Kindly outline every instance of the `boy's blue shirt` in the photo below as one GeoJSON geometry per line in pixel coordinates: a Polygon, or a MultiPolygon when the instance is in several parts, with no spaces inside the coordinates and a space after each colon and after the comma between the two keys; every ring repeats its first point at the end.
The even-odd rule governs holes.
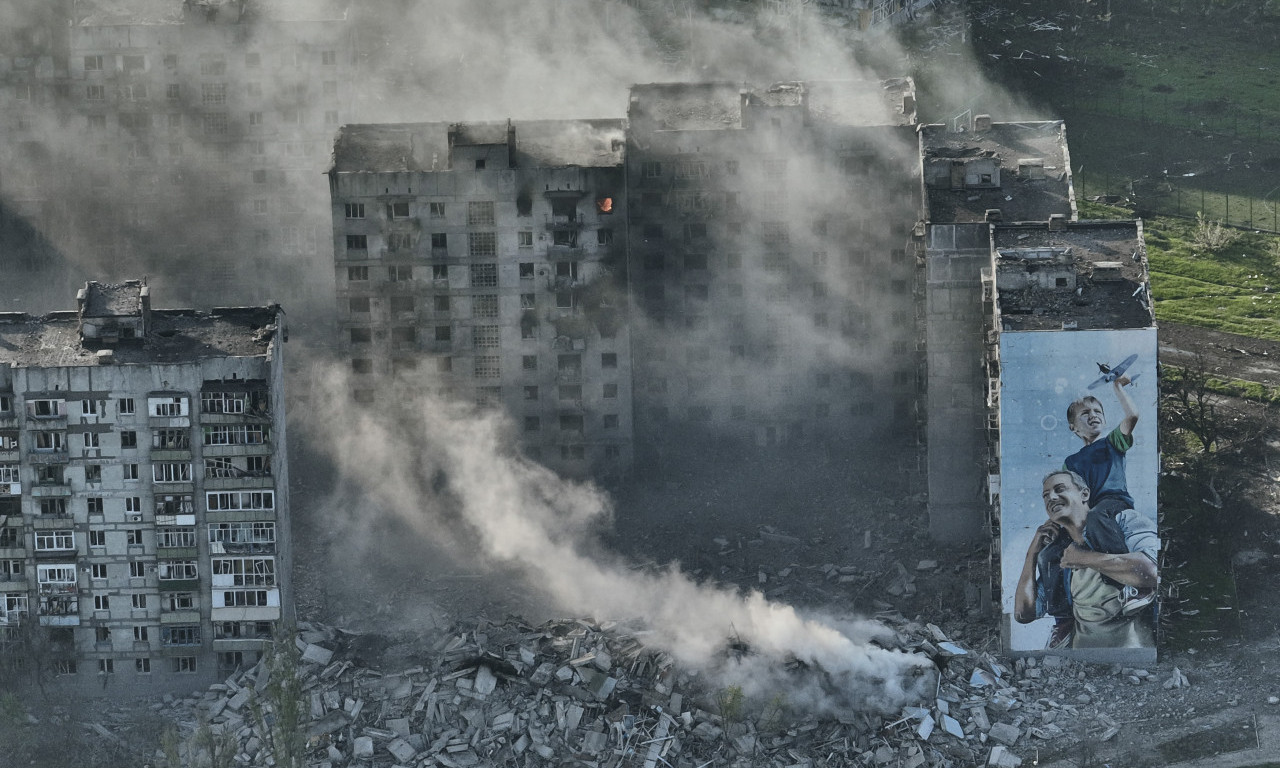
{"type": "Polygon", "coordinates": [[[1065,460],[1064,468],[1075,472],[1085,480],[1090,492],[1089,504],[1093,508],[1105,499],[1115,498],[1125,503],[1128,508],[1135,508],[1135,503],[1128,491],[1125,470],[1125,454],[1133,446],[1133,440],[1116,427],[1105,438],[1086,445],[1065,460]]]}

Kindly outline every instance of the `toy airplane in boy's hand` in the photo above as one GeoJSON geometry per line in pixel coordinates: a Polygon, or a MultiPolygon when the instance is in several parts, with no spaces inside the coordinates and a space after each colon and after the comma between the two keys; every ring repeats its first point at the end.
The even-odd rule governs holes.
{"type": "MultiPolygon", "coordinates": [[[[1111,367],[1104,363],[1096,363],[1102,375],[1092,383],[1088,385],[1087,389],[1093,389],[1105,383],[1109,383],[1121,377],[1125,372],[1138,358],[1138,354],[1133,354],[1126,358],[1118,365],[1111,367]]],[[[1138,374],[1128,379],[1130,384],[1142,374],[1138,374]]]]}

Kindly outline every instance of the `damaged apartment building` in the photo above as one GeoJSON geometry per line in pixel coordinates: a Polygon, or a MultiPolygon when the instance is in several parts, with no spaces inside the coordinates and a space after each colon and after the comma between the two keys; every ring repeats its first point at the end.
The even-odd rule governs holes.
{"type": "Polygon", "coordinates": [[[92,691],[158,692],[202,687],[258,660],[281,619],[290,619],[290,550],[281,350],[283,316],[278,307],[224,308],[208,312],[152,309],[149,287],[138,280],[116,285],[88,283],[77,297],[78,309],[35,317],[17,313],[0,314],[0,663],[8,675],[36,674],[43,684],[92,691]]]}
{"type": "Polygon", "coordinates": [[[0,242],[5,245],[0,261],[37,307],[55,304],[86,277],[68,255],[93,252],[140,271],[168,273],[155,259],[182,259],[187,279],[200,282],[212,301],[262,290],[243,280],[247,264],[283,275],[275,284],[301,296],[314,277],[313,256],[327,260],[329,222],[323,214],[323,172],[339,121],[349,120],[356,55],[345,2],[298,2],[294,0],[10,0],[12,25],[0,31],[0,242]]]}
{"type": "Polygon", "coordinates": [[[702,439],[770,445],[836,438],[854,426],[916,420],[918,361],[911,227],[918,209],[913,179],[915,96],[908,80],[880,83],[788,83],[754,90],[737,84],[662,84],[633,87],[628,120],[345,126],[336,144],[331,180],[341,339],[352,369],[356,401],[376,401],[387,382],[406,376],[480,402],[503,404],[520,428],[525,452],[568,474],[616,474],[630,467],[634,443],[649,461],[702,439]]]}
{"type": "Polygon", "coordinates": [[[624,128],[621,120],[559,120],[453,125],[442,123],[344,126],[339,136],[330,173],[340,341],[350,363],[355,401],[366,403],[395,396],[387,385],[398,380],[505,409],[516,422],[525,454],[571,473],[618,474],[631,463],[632,439],[630,342],[625,320],[626,189],[623,165],[624,128]]]}
{"type": "MultiPolygon", "coordinates": [[[[932,535],[945,541],[989,536],[1000,487],[1000,455],[989,443],[1001,386],[990,367],[991,267],[998,232],[1022,226],[1108,240],[1115,226],[1077,221],[1065,127],[1061,121],[1000,123],[983,114],[944,124],[917,125],[913,85],[908,79],[873,82],[786,82],[760,88],[725,82],[633,85],[626,121],[346,126],[339,135],[331,178],[341,338],[353,371],[355,400],[375,402],[399,371],[478,402],[502,403],[524,431],[522,443],[532,455],[569,474],[625,472],[630,456],[643,468],[674,466],[700,451],[845,444],[873,435],[901,448],[897,470],[925,470],[932,535]]],[[[1072,306],[1084,306],[1109,271],[1090,266],[1072,306]]],[[[1143,260],[1139,228],[1129,263],[1143,260]]]]}

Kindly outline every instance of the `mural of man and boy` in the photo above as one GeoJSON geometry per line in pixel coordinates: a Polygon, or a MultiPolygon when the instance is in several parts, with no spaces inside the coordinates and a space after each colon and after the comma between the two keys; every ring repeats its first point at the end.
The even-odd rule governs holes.
{"type": "MultiPolygon", "coordinates": [[[[1132,394],[1143,371],[1155,368],[1150,356],[1130,354],[1113,367],[1099,362],[1088,385],[1080,379],[1090,366],[1082,366],[1067,376],[1028,378],[1029,388],[1006,387],[1001,396],[1013,400],[1005,415],[1030,405],[1041,417],[1021,426],[1002,420],[1002,430],[1013,429],[1013,444],[1039,443],[1014,461],[1016,481],[1040,492],[1039,504],[1025,491],[1018,499],[1015,511],[1007,501],[1001,505],[1007,516],[1012,510],[1022,531],[1030,530],[1029,541],[1005,548],[1005,581],[1013,580],[1012,615],[1016,622],[1037,629],[1011,644],[1015,650],[1030,650],[1033,641],[1042,649],[1155,648],[1154,626],[1159,542],[1155,521],[1154,395],[1140,408],[1132,394]],[[1130,493],[1129,457],[1137,445],[1143,447],[1137,468],[1142,490],[1130,493]],[[1047,409],[1056,396],[1059,407],[1065,406],[1066,428],[1047,409]],[[1062,456],[1063,432],[1070,432],[1076,450],[1062,456]]],[[[1154,376],[1146,376],[1143,391],[1152,391],[1154,376]]]]}

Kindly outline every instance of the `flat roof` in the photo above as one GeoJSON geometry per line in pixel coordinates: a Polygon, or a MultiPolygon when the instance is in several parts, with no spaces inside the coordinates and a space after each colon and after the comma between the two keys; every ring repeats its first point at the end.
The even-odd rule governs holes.
{"type": "Polygon", "coordinates": [[[926,166],[932,161],[969,159],[985,157],[999,160],[1001,168],[999,188],[970,188],[959,189],[926,187],[927,216],[931,223],[968,223],[984,221],[988,209],[1000,209],[1002,221],[1046,221],[1051,214],[1073,215],[1070,200],[1071,177],[1064,121],[1037,121],[1014,123],[993,123],[988,130],[956,132],[944,125],[934,124],[921,126],[922,161],[926,166]],[[1019,177],[1018,168],[1020,160],[1042,160],[1043,178],[1031,179],[1019,177]]]}
{"type": "Polygon", "coordinates": [[[650,130],[731,130],[743,128],[742,111],[744,99],[749,106],[766,108],[807,106],[810,115],[821,120],[847,126],[877,126],[912,125],[917,120],[914,105],[914,83],[909,77],[880,80],[816,81],[783,81],[760,87],[745,83],[718,82],[637,84],[631,87],[629,115],[650,130]]]}
{"type": "Polygon", "coordinates": [[[993,231],[996,289],[1003,330],[1035,330],[1062,329],[1064,321],[1077,329],[1142,328],[1155,326],[1151,304],[1146,257],[1140,222],[1135,220],[1066,222],[1063,230],[1050,230],[1045,222],[996,226],[993,231]],[[1011,282],[1022,285],[1019,276],[1045,269],[1064,269],[1068,263],[1076,275],[1076,290],[1032,288],[1008,289],[1011,282]]]}
{"type": "MultiPolygon", "coordinates": [[[[393,172],[449,170],[449,132],[456,129],[462,146],[506,143],[507,122],[467,123],[433,122],[429,123],[357,124],[342,126],[336,138],[331,172],[393,172]]],[[[613,167],[622,165],[625,142],[625,122],[619,119],[593,120],[544,120],[510,121],[515,133],[515,165],[520,168],[551,167],[613,167]]]]}
{"type": "MultiPolygon", "coordinates": [[[[185,23],[184,0],[81,0],[76,5],[73,24],[80,27],[146,25],[179,25],[185,23]]],[[[246,0],[244,7],[244,22],[261,19],[279,21],[337,21],[346,19],[348,0],[246,0]]],[[[215,13],[214,23],[224,23],[215,15],[221,13],[235,13],[235,0],[193,0],[191,11],[215,13]]],[[[225,23],[239,23],[237,18],[225,23]]]]}
{"type": "Polygon", "coordinates": [[[85,346],[81,344],[79,323],[75,311],[57,312],[42,316],[13,313],[0,314],[0,362],[17,367],[51,367],[96,365],[99,349],[112,349],[114,364],[150,364],[191,362],[206,358],[260,356],[268,353],[277,334],[277,309],[273,307],[249,307],[245,308],[217,308],[208,313],[191,310],[154,310],[151,314],[151,330],[141,341],[127,341],[108,347],[99,345],[85,346]]]}

